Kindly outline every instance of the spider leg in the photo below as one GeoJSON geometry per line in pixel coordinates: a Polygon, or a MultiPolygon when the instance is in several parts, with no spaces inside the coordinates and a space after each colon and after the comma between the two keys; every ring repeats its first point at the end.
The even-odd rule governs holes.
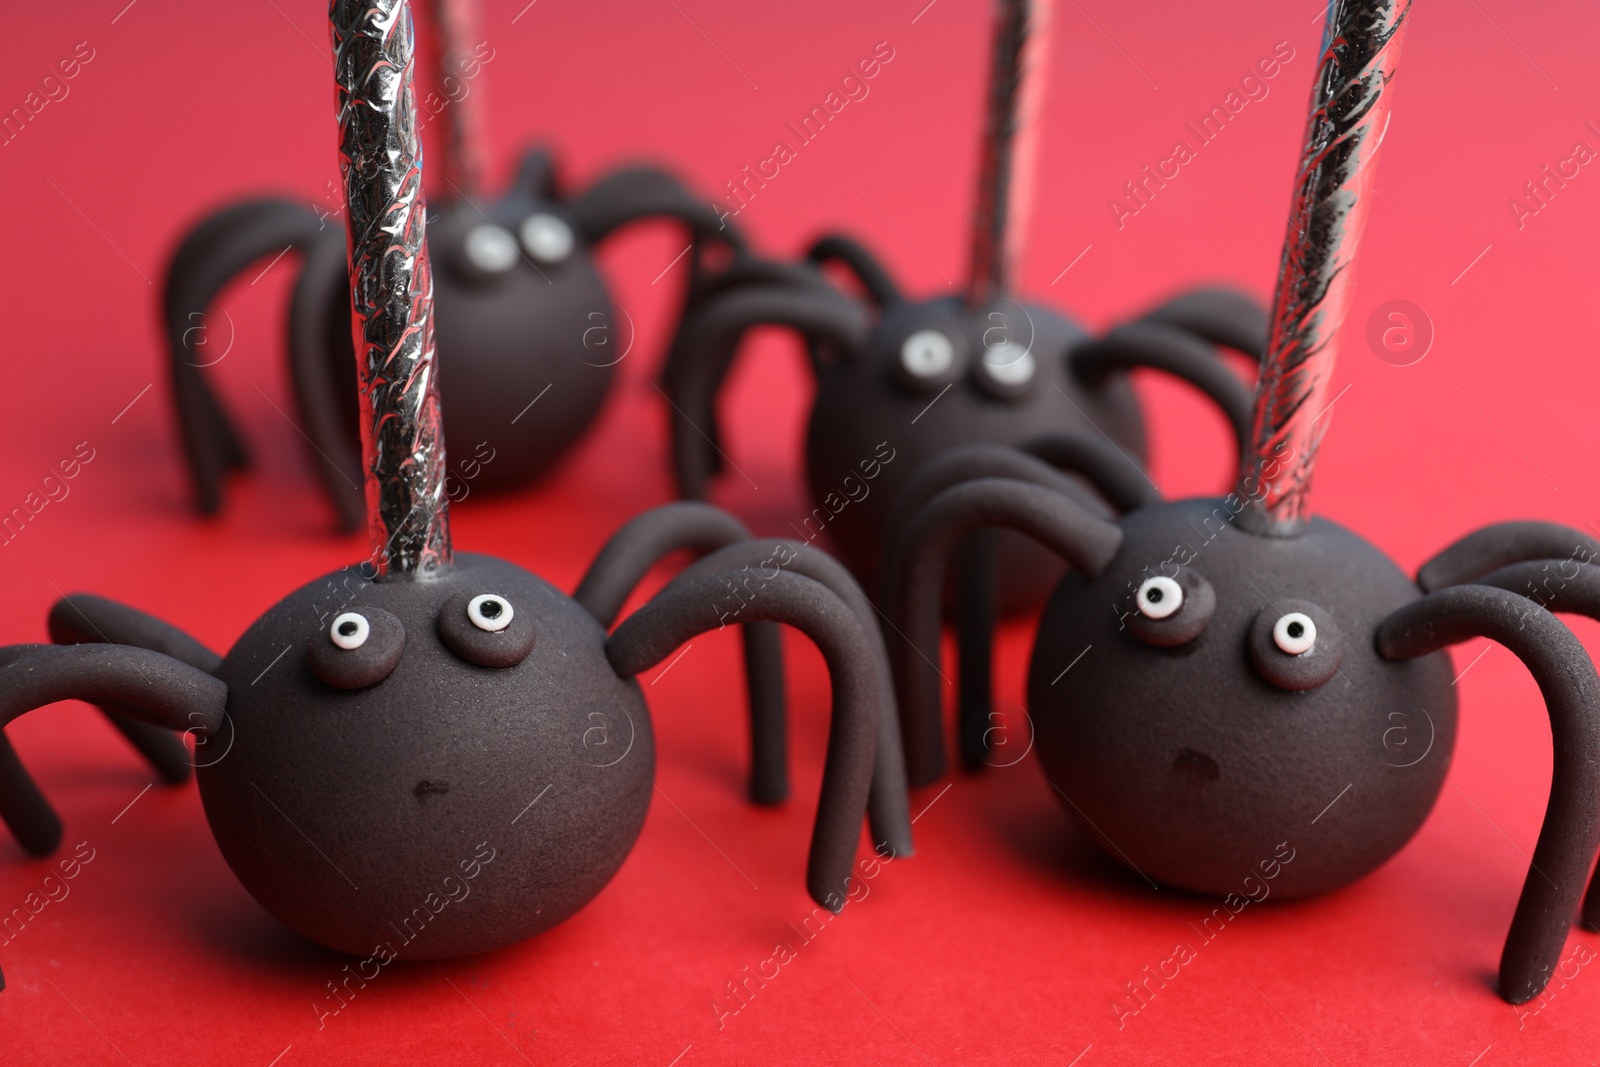
{"type": "MultiPolygon", "coordinates": [[[[1008,478],[1029,482],[1065,494],[1096,514],[1109,515],[1103,500],[1065,472],[1081,475],[1117,510],[1126,511],[1160,500],[1146,476],[1109,442],[1083,434],[1061,433],[1034,438],[1019,449],[990,444],[963,445],[947,449],[919,467],[896,496],[883,544],[895,547],[914,514],[936,494],[958,483],[977,478],[1008,478]]],[[[954,607],[958,654],[958,729],[964,766],[971,771],[983,766],[989,754],[990,712],[993,705],[992,657],[993,637],[998,615],[998,573],[994,531],[979,530],[970,535],[960,551],[954,607]]],[[[881,571],[887,583],[893,560],[886,559],[881,571]]]]}
{"type": "Polygon", "coordinates": [[[291,376],[309,462],[335,511],[341,533],[363,529],[366,509],[358,419],[357,388],[352,340],[350,287],[346,250],[342,241],[320,241],[307,248],[291,303],[289,322],[289,349],[291,376]]]}
{"type": "Polygon", "coordinates": [[[1190,290],[1142,315],[1141,320],[1163,323],[1180,328],[1214,345],[1230,348],[1254,360],[1259,360],[1266,347],[1269,319],[1267,310],[1252,297],[1233,289],[1216,287],[1190,290]]]}
{"type": "Polygon", "coordinates": [[[511,184],[512,189],[539,200],[554,201],[560,198],[552,151],[543,146],[535,146],[523,155],[511,184]]]}
{"type": "MultiPolygon", "coordinates": [[[[824,585],[799,575],[778,573],[743,610],[754,620],[787,623],[807,634],[820,650],[829,669],[833,698],[826,762],[807,869],[807,888],[815,901],[835,912],[842,910],[870,791],[878,732],[878,667],[858,616],[824,585]]],[[[736,572],[677,579],[618,627],[606,645],[607,656],[620,677],[629,678],[659,662],[685,641],[721,626],[727,587],[741,575],[736,572]]]]}
{"type": "Polygon", "coordinates": [[[1236,374],[1216,356],[1213,347],[1196,335],[1175,325],[1146,319],[1126,324],[1072,350],[1068,357],[1075,373],[1091,384],[1109,373],[1142,367],[1162,370],[1194,386],[1212,400],[1230,422],[1241,456],[1247,453],[1250,440],[1253,404],[1250,392],[1236,374]]]}
{"type": "MultiPolygon", "coordinates": [[[[627,598],[651,568],[670,552],[686,549],[702,554],[747,540],[751,533],[740,521],[718,507],[698,502],[680,502],[649,510],[621,527],[600,550],[572,597],[609,630],[627,598]]],[[[781,638],[775,624],[751,621],[742,630],[751,730],[750,799],[759,804],[777,804],[788,796],[785,695],[781,638]]]]}
{"type": "Polygon", "coordinates": [[[807,262],[820,266],[832,261],[840,262],[849,270],[879,309],[904,301],[904,296],[885,267],[863,244],[846,234],[828,233],[814,241],[804,254],[807,262]]]}
{"type": "MultiPolygon", "coordinates": [[[[0,729],[26,712],[61,700],[76,699],[115,707],[152,728],[180,732],[192,730],[207,738],[223,727],[227,694],[225,683],[178,659],[152,650],[109,644],[81,644],[65,646],[27,646],[0,651],[0,729]]],[[[22,847],[36,856],[50,852],[60,841],[60,822],[7,743],[0,751],[0,815],[22,847]]]]}
{"type": "Polygon", "coordinates": [[[684,315],[662,376],[663,392],[673,408],[672,425],[673,464],[681,496],[703,499],[709,479],[715,470],[716,441],[720,439],[715,410],[716,398],[748,329],[764,324],[788,326],[803,334],[808,343],[833,342],[851,353],[859,347],[867,332],[867,317],[863,308],[812,275],[810,281],[784,286],[746,286],[705,300],[684,315]]]}
{"type": "Polygon", "coordinates": [[[1417,584],[1426,592],[1478,580],[1484,575],[1513,563],[1530,560],[1560,560],[1581,566],[1600,558],[1600,541],[1578,530],[1553,523],[1534,521],[1514,521],[1490,525],[1461,538],[1424,563],[1417,572],[1417,584]]]}
{"type": "MultiPolygon", "coordinates": [[[[1018,530],[1062,556],[1074,568],[1090,576],[1099,573],[1115,554],[1122,541],[1121,529],[1059,490],[1011,478],[980,477],[941,490],[905,526],[888,558],[891,584],[886,602],[901,639],[896,648],[896,670],[909,777],[915,787],[928,784],[943,775],[945,758],[940,726],[942,676],[938,665],[943,579],[950,556],[965,537],[981,528],[998,526],[1018,530]]],[[[986,660],[991,650],[981,650],[986,660]]]]}
{"type": "Polygon", "coordinates": [[[715,237],[739,252],[745,245],[743,236],[725,221],[708,201],[694,195],[672,175],[651,166],[634,166],[615,171],[603,177],[567,204],[569,215],[590,245],[598,243],[625,225],[648,218],[665,217],[682,223],[690,232],[696,242],[715,237]]]}
{"type": "Polygon", "coordinates": [[[1514,592],[1480,585],[1463,585],[1432,592],[1396,611],[1378,625],[1375,647],[1385,659],[1410,659],[1473,637],[1487,637],[1505,646],[1522,660],[1541,690],[1550,717],[1553,751],[1552,783],[1545,818],[1503,950],[1499,972],[1499,992],[1512,1004],[1524,1003],[1545,988],[1562,950],[1600,840],[1600,678],[1579,641],[1563,623],[1514,592]]]}
{"type": "Polygon", "coordinates": [[[202,375],[202,368],[223,357],[200,347],[213,342],[221,332],[208,327],[207,313],[219,292],[251,263],[263,257],[340,236],[336,228],[321,232],[323,222],[308,208],[282,199],[258,199],[227,207],[206,218],[187,234],[170,262],[164,282],[163,309],[170,368],[183,445],[200,510],[208,515],[220,509],[222,479],[228,471],[248,466],[248,454],[218,398],[202,375]]]}
{"type": "MultiPolygon", "coordinates": [[[[48,616],[48,631],[56,646],[99,643],[133,646],[165,654],[214,676],[221,664],[221,657],[179,629],[148,614],[101,597],[79,593],[62,598],[53,605],[48,616]]],[[[188,748],[168,731],[143,723],[116,705],[99,705],[99,709],[156,770],[167,784],[178,784],[190,778],[191,764],[188,748]]]]}
{"type": "MultiPolygon", "coordinates": [[[[783,570],[823,583],[854,612],[871,647],[879,669],[878,739],[868,814],[874,844],[880,854],[902,857],[914,854],[911,831],[903,749],[888,653],[876,616],[877,610],[843,565],[826,552],[804,543],[781,539],[763,539],[738,542],[711,553],[685,569],[680,577],[687,578],[708,573],[737,571],[745,579],[738,584],[752,599],[760,594],[766,582],[783,570]]],[[[744,595],[735,591],[742,612],[744,595]]]]}
{"type": "MultiPolygon", "coordinates": [[[[1523,615],[1532,616],[1546,611],[1556,614],[1572,613],[1600,621],[1600,574],[1582,568],[1569,558],[1532,560],[1512,564],[1476,578],[1475,584],[1507,590],[1528,598],[1523,615]],[[1573,573],[1562,573],[1570,565],[1573,573]]],[[[1600,932],[1600,874],[1591,878],[1582,907],[1583,924],[1588,930],[1600,932]]]]}

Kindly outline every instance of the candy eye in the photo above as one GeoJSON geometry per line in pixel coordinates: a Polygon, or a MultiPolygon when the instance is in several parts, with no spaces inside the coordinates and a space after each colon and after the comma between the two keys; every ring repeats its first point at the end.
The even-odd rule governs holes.
{"type": "Polygon", "coordinates": [[[474,226],[466,234],[463,247],[465,258],[471,266],[484,273],[492,275],[505,273],[515,265],[519,253],[515,242],[508,232],[497,226],[485,223],[474,226]]]}
{"type": "Polygon", "coordinates": [[[1261,610],[1252,625],[1248,640],[1251,659],[1259,674],[1274,685],[1290,691],[1310,690],[1325,684],[1337,674],[1342,660],[1342,637],[1340,629],[1327,611],[1309,601],[1276,598],[1261,610]]]}
{"type": "Polygon", "coordinates": [[[455,654],[471,663],[490,668],[505,669],[521,663],[533,650],[536,640],[534,621],[530,612],[515,612],[507,596],[489,593],[470,595],[460,592],[442,606],[438,619],[438,631],[442,640],[455,654]]]}
{"type": "Polygon", "coordinates": [[[905,372],[917,380],[929,380],[938,378],[948,373],[955,361],[955,350],[953,342],[945,333],[937,330],[927,329],[917,331],[906,338],[900,349],[900,363],[905,372]]]}
{"type": "Polygon", "coordinates": [[[1307,614],[1300,612],[1290,612],[1279,617],[1273,628],[1273,639],[1277,648],[1290,655],[1301,655],[1309,651],[1314,647],[1317,637],[1316,623],[1307,614]]]}
{"type": "Polygon", "coordinates": [[[329,635],[333,644],[344,650],[353,650],[362,646],[368,639],[370,632],[370,624],[364,616],[354,612],[346,612],[336,617],[330,627],[329,635]]]}
{"type": "Polygon", "coordinates": [[[1145,580],[1139,587],[1136,599],[1140,613],[1148,618],[1159,620],[1168,618],[1182,607],[1184,600],[1183,588],[1174,579],[1163,576],[1155,576],[1145,580]]]}
{"type": "Polygon", "coordinates": [[[1174,648],[1187,644],[1200,636],[1216,611],[1216,595],[1206,579],[1190,567],[1183,567],[1173,576],[1157,575],[1148,577],[1139,585],[1134,598],[1137,611],[1125,615],[1126,625],[1140,640],[1157,647],[1174,648]]]}
{"type": "Polygon", "coordinates": [[[396,616],[380,608],[372,607],[358,611],[347,611],[335,616],[325,632],[316,633],[308,642],[307,653],[313,672],[326,684],[343,689],[360,689],[376,684],[388,676],[399,662],[405,647],[405,628],[396,616]]]}
{"type": "Polygon", "coordinates": [[[519,228],[519,235],[524,249],[536,261],[546,264],[555,264],[563,261],[571,254],[575,241],[571,228],[558,217],[545,213],[536,213],[525,218],[519,228]]]}
{"type": "Polygon", "coordinates": [[[999,385],[1014,389],[1027,385],[1033,378],[1036,372],[1036,360],[1028,349],[1011,342],[1006,342],[986,349],[982,361],[982,366],[986,375],[999,385]]]}
{"type": "Polygon", "coordinates": [[[467,615],[472,624],[481,630],[489,632],[498,632],[504,630],[511,622],[515,614],[510,603],[502,597],[492,594],[482,594],[472,598],[467,604],[467,615]]]}

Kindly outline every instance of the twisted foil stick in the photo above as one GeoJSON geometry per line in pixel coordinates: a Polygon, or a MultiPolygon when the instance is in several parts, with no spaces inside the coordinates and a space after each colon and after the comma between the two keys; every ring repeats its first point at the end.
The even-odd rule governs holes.
{"type": "Polygon", "coordinates": [[[980,307],[1006,295],[1019,267],[1035,178],[1033,165],[1037,146],[1037,116],[1042,103],[1051,0],[997,0],[992,57],[986,103],[977,195],[974,211],[966,300],[969,307],[980,307]]]}
{"type": "Polygon", "coordinates": [[[421,151],[416,128],[413,25],[407,0],[331,0],[330,9],[336,76],[341,170],[346,194],[355,341],[369,530],[379,575],[425,577],[449,565],[452,559],[445,488],[446,463],[436,379],[431,272],[425,238],[421,151]]]}
{"type": "Polygon", "coordinates": [[[1310,518],[1308,494],[1318,446],[1326,426],[1323,398],[1335,363],[1338,333],[1347,311],[1353,285],[1354,261],[1370,204],[1376,154],[1387,126],[1394,77],[1411,0],[1331,0],[1274,301],[1267,350],[1263,356],[1255,402],[1252,446],[1242,465],[1239,494],[1255,503],[1238,514],[1239,524],[1260,535],[1291,536],[1302,530],[1310,518]]]}
{"type": "Polygon", "coordinates": [[[442,148],[440,175],[453,196],[470,199],[480,191],[486,168],[481,131],[480,85],[468,85],[462,69],[477,62],[472,49],[479,38],[480,22],[477,0],[427,0],[432,32],[434,80],[444,104],[437,116],[444,126],[438,146],[442,148]]]}

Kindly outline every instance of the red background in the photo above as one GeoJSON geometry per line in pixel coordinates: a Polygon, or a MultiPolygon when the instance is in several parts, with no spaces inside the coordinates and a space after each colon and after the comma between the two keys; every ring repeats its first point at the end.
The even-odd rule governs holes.
{"type": "MultiPolygon", "coordinates": [[[[1462,729],[1454,767],[1434,814],[1412,843],[1361,884],[1315,902],[1251,907],[1120,1030],[1112,1004],[1210,909],[1210,902],[1146,885],[1100,859],[1068,823],[1032,761],[917,794],[919,855],[894,864],[722,1028],[710,1004],[811,910],[801,878],[823,747],[827,680],[810,646],[792,638],[796,797],[777,811],[740,800],[745,739],[732,640],[708,636],[649,692],[660,743],[659,802],[621,874],[584,912],[551,934],[482,959],[390,967],[320,1029],[314,1007],[345,962],[277,926],[236,883],[210,840],[194,787],[161,789],[102,720],[78,704],[30,715],[7,731],[94,860],[1,954],[0,1061],[7,1063],[815,1063],[1578,1063],[1594,1056],[1600,975],[1589,966],[1547,1000],[1513,1010],[1492,993],[1492,975],[1543,810],[1550,767],[1548,725],[1534,685],[1511,655],[1478,642],[1461,647],[1462,729]]],[[[160,614],[221,650],[287,589],[363,554],[359,538],[333,539],[294,428],[281,349],[290,260],[225,297],[238,339],[217,374],[261,460],[213,522],[191,516],[156,333],[159,278],[177,234],[203,210],[263,188],[319,199],[337,172],[323,9],[309,0],[237,4],[96,0],[10,13],[0,46],[0,107],[11,108],[84,39],[96,56],[0,155],[0,195],[8,206],[4,280],[6,449],[0,503],[8,511],[83,440],[96,458],[1,554],[6,574],[0,640],[43,641],[45,609],[60,592],[91,589],[160,614]]],[[[1334,392],[1340,397],[1317,477],[1316,507],[1374,540],[1407,569],[1480,523],[1521,516],[1590,524],[1597,485],[1593,306],[1597,177],[1586,167],[1520,230],[1506,201],[1581,139],[1598,148],[1593,5],[1423,2],[1414,14],[1334,392]],[[1363,339],[1368,315],[1391,298],[1420,304],[1436,331],[1427,358],[1403,369],[1378,360],[1363,339]]],[[[479,81],[497,177],[530,139],[549,139],[580,184],[634,155],[666,161],[709,192],[754,163],[879,40],[896,50],[870,90],[781,172],[739,218],[770,252],[792,255],[822,225],[854,228],[919,292],[960,277],[989,6],[980,0],[762,5],[711,0],[489,2],[483,29],[496,54],[479,81]]],[[[1222,278],[1265,297],[1275,270],[1321,20],[1316,3],[1141,4],[1059,3],[1025,288],[1101,326],[1184,284],[1222,278]],[[1296,52],[1272,87],[1119,231],[1106,202],[1282,39],[1296,52]]],[[[601,259],[640,335],[602,419],[550,484],[509,499],[469,501],[455,512],[457,545],[517,560],[570,589],[605,535],[634,513],[669,499],[661,405],[650,384],[682,267],[650,284],[678,249],[665,226],[628,232],[601,259]]],[[[731,454],[759,488],[726,478],[717,498],[773,534],[806,510],[796,463],[809,388],[793,342],[774,334],[751,347],[725,405],[731,454]]],[[[1153,474],[1170,495],[1220,490],[1230,473],[1222,422],[1190,394],[1159,379],[1139,382],[1154,417],[1153,474]]],[[[19,905],[52,869],[0,841],[0,911],[19,905]]],[[[1007,694],[1017,698],[1031,630],[1015,626],[1003,649],[1007,694]]]]}

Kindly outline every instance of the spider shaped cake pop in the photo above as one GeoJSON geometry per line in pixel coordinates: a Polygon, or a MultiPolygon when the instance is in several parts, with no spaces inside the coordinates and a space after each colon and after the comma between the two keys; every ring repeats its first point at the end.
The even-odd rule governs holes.
{"type": "MultiPolygon", "coordinates": [[[[1236,492],[1225,499],[1150,503],[1110,522],[1046,483],[1055,473],[1027,456],[940,491],[907,523],[896,559],[894,615],[913,649],[938,656],[939,580],[957,538],[986,525],[1019,529],[1063,556],[1074,568],[1050,598],[1038,628],[1028,678],[1029,715],[1040,762],[1073,818],[1102,849],[1154,881],[1220,896],[1236,890],[1240,871],[1274,871],[1274,895],[1292,898],[1332,891],[1376,869],[1414,835],[1442,789],[1456,733],[1456,698],[1446,646],[1478,635],[1499,641],[1522,659],[1541,688],[1551,720],[1555,767],[1546,815],[1501,961],[1498,989],[1515,1004],[1542,990],[1558,958],[1600,839],[1600,678],[1572,632],[1539,605],[1501,588],[1411,581],[1373,545],[1306,509],[1321,406],[1368,200],[1368,182],[1409,4],[1391,0],[1340,0],[1331,7],[1255,412],[1253,443],[1236,492]],[[1394,726],[1427,720],[1431,739],[1420,755],[1400,755],[1387,742],[1394,726]],[[1293,849],[1293,865],[1274,863],[1284,845],[1293,849]]],[[[942,774],[939,677],[932,663],[902,648],[898,663],[908,775],[923,785],[942,774]]],[[[1482,537],[1446,554],[1452,560],[1481,557],[1482,537]]]]}
{"type": "MultiPolygon", "coordinates": [[[[448,364],[444,387],[450,399],[450,437],[473,451],[450,475],[450,498],[518,488],[541,476],[591,423],[608,391],[617,364],[633,343],[632,327],[621,327],[592,255],[594,246],[630,223],[659,217],[683,223],[700,255],[709,243],[741,248],[738,234],[668,173],[644,165],[617,170],[577,195],[559,186],[550,154],[540,148],[527,154],[505,195],[487,204],[480,199],[470,96],[462,96],[438,113],[449,128],[445,191],[427,223],[437,270],[438,342],[448,364]]],[[[328,212],[281,198],[260,198],[228,206],[203,219],[183,238],[167,270],[164,295],[164,324],[183,447],[201,512],[219,511],[225,474],[248,465],[248,452],[202,369],[225,357],[231,333],[213,322],[211,307],[223,288],[254,262],[295,250],[302,257],[289,311],[288,356],[297,410],[311,464],[343,530],[360,529],[364,513],[350,330],[346,252],[338,227],[327,225],[328,212]]],[[[470,40],[470,28],[452,28],[465,8],[461,0],[434,0],[438,36],[454,43],[470,40]]]]}
{"type": "MultiPolygon", "coordinates": [[[[55,636],[100,643],[12,648],[0,654],[0,725],[53,701],[79,697],[205,740],[196,774],[213,837],[240,881],[270,913],[314,941],[344,952],[432,959],[488,951],[546,930],[585,905],[616,872],[640,830],[652,791],[655,745],[637,676],[693,635],[725,625],[785,622],[811,636],[829,666],[835,704],[806,886],[820,905],[842,908],[875,769],[899,750],[878,751],[886,660],[853,608],[823,584],[837,579],[815,551],[753,585],[732,560],[743,559],[743,527],[707,505],[671,506],[635,519],[607,546],[573,598],[503,559],[451,553],[431,323],[430,283],[410,76],[411,28],[405,0],[333,0],[331,11],[348,219],[375,572],[342,571],[299,588],[266,612],[220,660],[163,622],[93,597],[69,597],[51,612],[55,636]],[[677,548],[723,551],[670,584],[608,635],[607,627],[652,561],[677,548]]],[[[53,814],[19,765],[0,768],[0,814],[29,849],[42,852],[60,836],[53,814]]],[[[874,802],[888,848],[910,846],[903,788],[874,802]]],[[[771,673],[774,644],[750,640],[754,713],[781,684],[771,673]]],[[[760,778],[754,792],[770,800],[783,784],[760,778]]]]}
{"type": "MultiPolygon", "coordinates": [[[[1065,427],[1105,434],[1142,462],[1146,428],[1126,372],[1143,366],[1163,370],[1199,388],[1223,411],[1241,437],[1247,430],[1249,399],[1245,386],[1217,357],[1212,345],[1229,347],[1257,361],[1265,342],[1265,312],[1246,296],[1220,289],[1194,290],[1097,342],[1056,311],[1011,297],[1027,205],[1031,135],[1042,57],[1028,55],[1049,36],[1030,0],[999,0],[966,293],[912,300],[863,246],[844,235],[824,236],[808,250],[805,264],[784,264],[740,255],[724,272],[697,279],[662,376],[663,391],[671,402],[673,460],[679,492],[700,499],[722,461],[715,400],[747,331],[763,325],[789,326],[806,338],[816,388],[805,446],[806,475],[816,510],[804,523],[805,537],[828,530],[843,560],[874,589],[886,524],[904,480],[926,459],[951,446],[980,442],[1014,445],[1065,427]],[[866,295],[865,303],[837,289],[822,272],[827,263],[846,267],[866,295]]],[[[1008,607],[1037,602],[1041,573],[1053,573],[1054,561],[1019,539],[1006,550],[1004,589],[1008,607]]]]}

